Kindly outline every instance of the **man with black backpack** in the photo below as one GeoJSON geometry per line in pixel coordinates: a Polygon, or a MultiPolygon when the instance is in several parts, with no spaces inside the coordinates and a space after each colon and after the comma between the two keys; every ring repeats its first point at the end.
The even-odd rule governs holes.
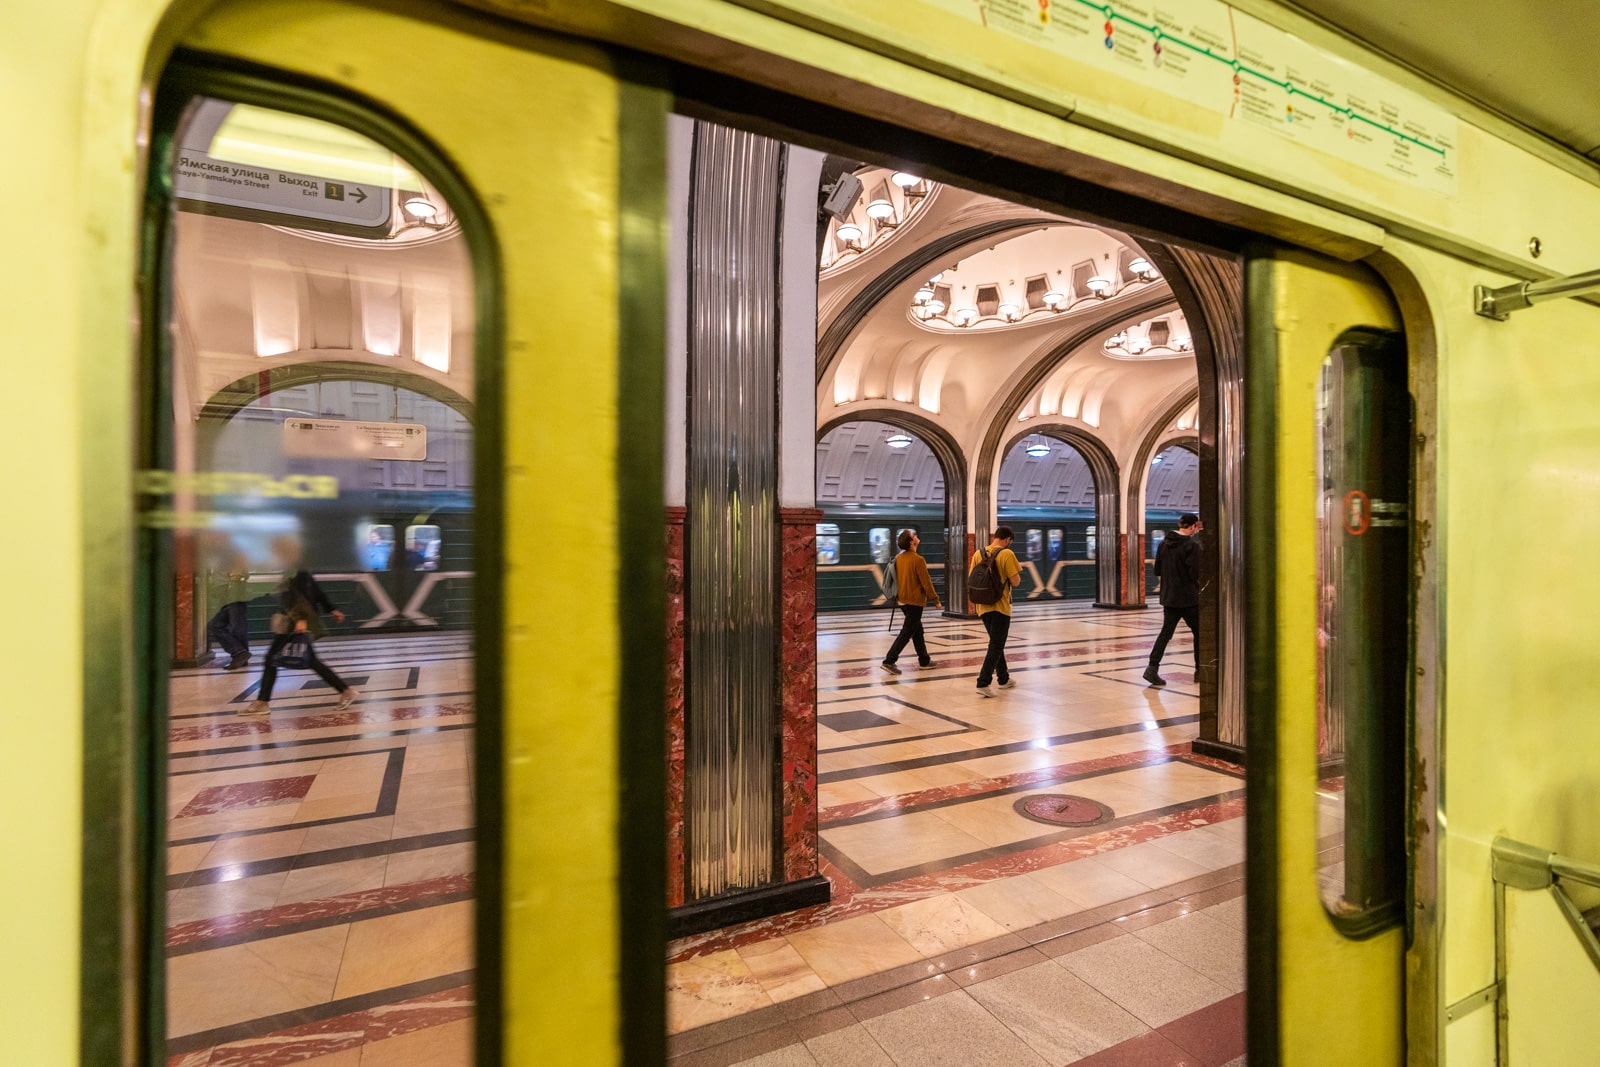
{"type": "Polygon", "coordinates": [[[997,677],[999,689],[1009,689],[1015,685],[1005,660],[1004,651],[1011,621],[1012,601],[1011,590],[1020,583],[1021,567],[1010,547],[1014,532],[1007,526],[996,527],[988,547],[981,548],[973,555],[967,581],[968,597],[975,605],[989,637],[988,649],[977,680],[977,692],[989,698],[991,680],[997,677]]]}
{"type": "Polygon", "coordinates": [[[1186,624],[1195,640],[1196,670],[1198,674],[1198,633],[1200,592],[1200,547],[1195,537],[1204,530],[1203,523],[1197,515],[1187,513],[1180,515],[1178,532],[1166,536],[1157,552],[1155,570],[1159,585],[1159,599],[1164,611],[1164,620],[1143,677],[1153,687],[1165,686],[1166,682],[1159,674],[1159,667],[1166,648],[1180,620],[1186,624]]]}

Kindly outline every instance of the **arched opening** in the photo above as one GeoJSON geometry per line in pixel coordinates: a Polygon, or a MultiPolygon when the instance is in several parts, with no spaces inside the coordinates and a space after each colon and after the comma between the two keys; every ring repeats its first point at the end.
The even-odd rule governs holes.
{"type": "MultiPolygon", "coordinates": [[[[964,559],[967,549],[966,500],[966,466],[961,449],[945,430],[931,420],[905,411],[878,410],[829,421],[818,430],[817,506],[824,511],[822,526],[831,526],[859,528],[869,549],[870,533],[898,515],[919,528],[922,549],[948,610],[960,612],[965,606],[965,569],[944,567],[946,559],[964,559]],[[885,520],[876,525],[864,524],[858,515],[876,515],[885,520]],[[897,434],[911,441],[890,443],[897,434]]],[[[818,567],[818,609],[826,611],[881,606],[883,563],[868,563],[868,548],[838,549],[852,561],[824,565],[823,537],[833,537],[819,526],[818,567]],[[843,582],[830,575],[853,573],[835,568],[871,566],[877,568],[878,580],[874,592],[860,576],[843,582]]]]}
{"type": "Polygon", "coordinates": [[[997,489],[998,524],[1011,527],[1014,534],[1013,548],[1022,567],[1022,583],[1013,595],[1018,600],[1065,599],[1092,600],[1097,594],[1096,567],[1100,545],[1096,511],[1098,499],[1094,473],[1084,455],[1071,444],[1043,433],[1029,435],[1017,441],[1001,461],[997,489]]]}
{"type": "Polygon", "coordinates": [[[836,611],[886,606],[885,582],[896,553],[896,542],[901,531],[909,528],[922,539],[921,549],[937,586],[948,597],[946,577],[949,475],[936,449],[924,437],[886,421],[864,420],[837,422],[820,436],[817,447],[817,506],[823,512],[817,528],[817,610],[836,611]]]}

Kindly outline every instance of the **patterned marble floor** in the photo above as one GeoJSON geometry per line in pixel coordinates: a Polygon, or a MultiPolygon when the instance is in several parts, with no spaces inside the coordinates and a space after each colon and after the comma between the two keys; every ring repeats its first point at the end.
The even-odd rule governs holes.
{"type": "Polygon", "coordinates": [[[318,644],[323,659],[361,694],[352,708],[337,711],[335,693],[309,672],[281,671],[270,718],[237,715],[255,696],[260,669],[227,673],[212,667],[172,674],[168,814],[167,974],[168,1064],[186,1067],[264,1067],[291,1063],[330,1067],[470,1065],[473,1000],[473,702],[470,646],[464,634],[329,640],[318,644]]]}
{"type": "Polygon", "coordinates": [[[973,688],[986,640],[977,622],[930,617],[927,626],[934,667],[919,669],[909,648],[896,678],[878,667],[891,638],[883,611],[819,618],[819,733],[822,866],[834,889],[831,904],[675,942],[669,946],[668,1006],[673,1063],[686,1067],[748,1062],[762,1065],[1117,1064],[1225,1065],[1243,1061],[1243,778],[1238,767],[1191,753],[1199,708],[1187,635],[1169,645],[1161,690],[1141,680],[1160,613],[1099,611],[1082,604],[1019,604],[1007,649],[1017,687],[982,698],[973,688]],[[1022,809],[1091,819],[1087,826],[1040,823],[1022,809]]]}

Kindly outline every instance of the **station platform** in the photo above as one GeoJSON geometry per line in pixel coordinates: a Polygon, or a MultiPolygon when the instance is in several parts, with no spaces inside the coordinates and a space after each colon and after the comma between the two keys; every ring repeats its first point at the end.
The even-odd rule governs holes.
{"type": "Polygon", "coordinates": [[[686,1067],[749,1062],[764,1065],[1114,1064],[1243,1063],[1243,769],[1189,751],[1199,713],[1191,643],[1183,629],[1167,650],[1164,689],[1142,680],[1161,612],[1108,611],[1056,601],[1017,605],[1007,652],[1016,687],[982,698],[974,687],[986,640],[978,621],[925,616],[933,667],[919,669],[909,647],[894,677],[878,666],[893,636],[887,610],[819,616],[820,850],[834,892],[830,904],[671,943],[668,986],[672,1063],[686,1067]]]}

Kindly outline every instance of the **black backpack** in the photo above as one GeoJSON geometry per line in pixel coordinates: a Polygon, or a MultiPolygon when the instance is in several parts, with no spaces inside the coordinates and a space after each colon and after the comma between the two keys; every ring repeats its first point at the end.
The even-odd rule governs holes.
{"type": "Polygon", "coordinates": [[[987,549],[980,549],[980,559],[974,562],[967,576],[967,595],[969,600],[974,603],[987,606],[999,603],[1003,597],[1005,589],[994,558],[987,549]]]}

